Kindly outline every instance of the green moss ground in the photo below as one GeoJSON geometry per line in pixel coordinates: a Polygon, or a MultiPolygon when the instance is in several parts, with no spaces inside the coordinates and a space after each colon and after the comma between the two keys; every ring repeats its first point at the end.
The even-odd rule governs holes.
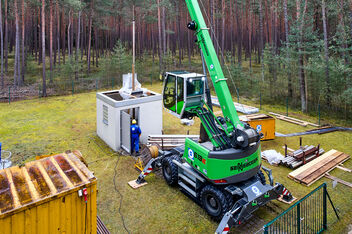
{"type": "MultiPolygon", "coordinates": [[[[168,187],[162,179],[152,174],[147,179],[148,185],[136,190],[131,189],[126,182],[137,178],[138,172],[133,168],[134,160],[128,156],[122,156],[110,150],[96,135],[96,115],[95,92],[73,95],[71,96],[52,97],[45,99],[37,99],[21,101],[9,104],[0,102],[0,140],[3,144],[3,149],[9,150],[14,153],[14,161],[20,162],[33,159],[37,155],[59,153],[69,149],[77,149],[81,151],[89,163],[89,167],[95,174],[98,179],[98,212],[104,222],[112,233],[123,233],[123,225],[118,211],[120,197],[114,188],[114,168],[117,162],[116,188],[124,195],[121,210],[128,228],[133,233],[213,233],[217,226],[201,208],[177,189],[168,187]]],[[[309,187],[298,184],[286,177],[291,170],[281,166],[275,167],[264,162],[265,166],[271,168],[275,179],[289,188],[296,197],[300,198],[323,182],[327,182],[330,195],[342,214],[342,219],[336,223],[334,217],[329,215],[329,233],[342,233],[347,231],[352,219],[352,189],[340,184],[333,190],[331,180],[323,178],[309,187]]],[[[347,132],[335,132],[330,134],[303,136],[303,144],[319,144],[327,151],[333,148],[352,155],[352,134],[347,132]]],[[[198,134],[199,120],[191,127],[180,126],[180,120],[165,112],[163,113],[165,134],[186,134],[188,130],[193,134],[198,134]]],[[[279,202],[275,201],[255,212],[257,216],[264,220],[269,221],[289,206],[279,202]]],[[[291,148],[298,148],[299,142],[298,136],[290,138],[278,138],[272,141],[263,142],[262,149],[274,149],[283,153],[282,146],[286,143],[291,148]]],[[[303,131],[309,129],[277,120],[276,125],[276,131],[282,133],[289,133],[303,131]]],[[[352,182],[350,173],[335,169],[331,174],[347,181],[352,182]]],[[[279,107],[262,106],[265,111],[274,110],[284,112],[285,110],[279,107]]],[[[150,89],[161,92],[161,84],[154,84],[150,89]]],[[[344,163],[345,167],[352,168],[352,159],[344,163]]],[[[241,232],[246,230],[242,228],[232,230],[232,232],[241,232]]],[[[317,120],[309,117],[310,122],[317,120]]],[[[302,118],[307,118],[297,113],[302,118]]]]}

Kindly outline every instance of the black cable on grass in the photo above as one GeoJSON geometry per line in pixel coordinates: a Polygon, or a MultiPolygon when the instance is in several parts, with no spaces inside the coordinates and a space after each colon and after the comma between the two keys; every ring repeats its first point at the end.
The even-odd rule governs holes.
{"type": "MultiPolygon", "coordinates": [[[[120,201],[118,211],[120,215],[123,225],[124,228],[126,232],[130,234],[130,232],[127,227],[125,223],[125,220],[123,215],[121,211],[122,203],[123,199],[123,195],[122,194],[119,190],[116,185],[117,167],[119,161],[121,156],[117,156],[116,165],[115,163],[114,171],[114,175],[113,179],[114,187],[115,191],[119,194],[120,198],[120,201]]],[[[106,156],[113,156],[113,154],[108,154],[98,143],[93,137],[88,136],[100,149],[106,156]]],[[[90,163],[98,161],[100,161],[101,160],[91,161],[90,163]]],[[[106,158],[105,158],[103,159],[108,159],[106,158]]]]}
{"type": "Polygon", "coordinates": [[[86,204],[85,209],[85,229],[84,234],[86,234],[87,228],[87,215],[88,205],[89,204],[85,203],[86,204]]]}
{"type": "Polygon", "coordinates": [[[130,232],[126,226],[125,222],[124,217],[121,211],[123,196],[121,192],[118,189],[116,185],[116,184],[115,180],[116,182],[117,171],[117,167],[120,157],[118,157],[116,161],[116,163],[114,169],[114,180],[113,178],[114,187],[115,191],[120,195],[120,202],[118,211],[121,217],[124,228],[126,231],[126,232],[130,234],[130,232]]]}

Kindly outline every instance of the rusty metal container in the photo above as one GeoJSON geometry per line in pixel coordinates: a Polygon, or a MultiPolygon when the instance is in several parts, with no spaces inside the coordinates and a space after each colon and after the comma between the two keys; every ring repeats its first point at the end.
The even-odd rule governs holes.
{"type": "Polygon", "coordinates": [[[52,156],[26,163],[23,167],[14,166],[6,169],[0,170],[0,233],[24,233],[28,234],[35,233],[97,233],[97,215],[96,202],[97,190],[96,188],[97,180],[93,174],[80,159],[82,156],[79,151],[73,151],[52,156]],[[87,190],[87,203],[81,192],[85,187],[87,190]]]}

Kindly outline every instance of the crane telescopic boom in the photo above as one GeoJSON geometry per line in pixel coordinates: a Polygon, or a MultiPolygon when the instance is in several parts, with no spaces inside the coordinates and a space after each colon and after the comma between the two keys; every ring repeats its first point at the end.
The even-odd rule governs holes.
{"type": "Polygon", "coordinates": [[[227,124],[229,132],[233,130],[233,126],[238,127],[242,127],[243,125],[240,121],[236,110],[226,81],[227,79],[225,78],[211,38],[207,27],[205,22],[197,0],[186,0],[186,2],[192,21],[188,24],[188,28],[194,31],[197,38],[197,43],[202,50],[207,67],[221,108],[227,124]]]}

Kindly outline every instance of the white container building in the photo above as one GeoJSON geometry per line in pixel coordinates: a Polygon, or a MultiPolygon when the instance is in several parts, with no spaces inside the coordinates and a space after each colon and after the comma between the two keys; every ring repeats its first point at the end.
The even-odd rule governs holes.
{"type": "Polygon", "coordinates": [[[162,134],[162,95],[151,91],[144,92],[139,94],[132,95],[127,99],[122,98],[118,90],[113,90],[115,91],[101,92],[97,93],[96,97],[97,113],[97,135],[116,152],[122,148],[128,152],[131,150],[130,127],[132,118],[136,120],[142,131],[140,142],[145,144],[147,141],[148,135],[155,134],[162,134]]]}

